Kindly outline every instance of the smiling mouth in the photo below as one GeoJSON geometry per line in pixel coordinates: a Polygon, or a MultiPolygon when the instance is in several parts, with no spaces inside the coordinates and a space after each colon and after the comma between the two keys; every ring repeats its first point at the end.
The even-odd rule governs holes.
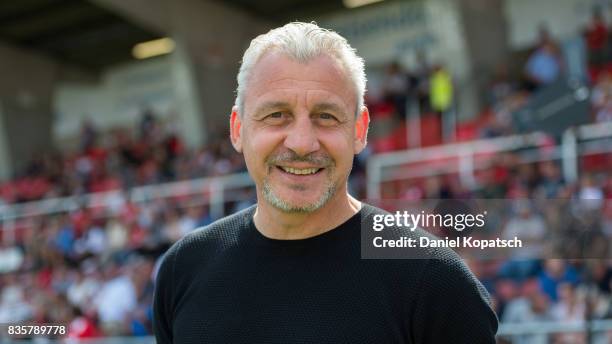
{"type": "Polygon", "coordinates": [[[289,167],[281,166],[276,166],[278,169],[286,173],[296,175],[312,175],[317,173],[323,170],[323,168],[304,168],[302,169],[289,167]]]}

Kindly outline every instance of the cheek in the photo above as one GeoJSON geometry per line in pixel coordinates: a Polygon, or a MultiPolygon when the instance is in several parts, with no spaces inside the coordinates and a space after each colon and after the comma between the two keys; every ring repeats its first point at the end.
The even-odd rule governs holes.
{"type": "Polygon", "coordinates": [[[335,161],[337,167],[342,167],[346,168],[346,165],[352,166],[352,158],[354,154],[353,145],[353,138],[350,132],[344,130],[340,132],[323,133],[320,137],[321,141],[329,154],[330,154],[335,161]]]}
{"type": "Polygon", "coordinates": [[[250,132],[245,135],[246,140],[243,141],[243,148],[244,156],[248,166],[251,168],[261,168],[261,165],[265,164],[265,160],[282,141],[279,136],[264,131],[255,133],[250,132]]]}

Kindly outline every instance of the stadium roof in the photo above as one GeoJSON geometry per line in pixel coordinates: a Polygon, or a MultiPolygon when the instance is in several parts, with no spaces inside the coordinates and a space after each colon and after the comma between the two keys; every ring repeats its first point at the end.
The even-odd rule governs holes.
{"type": "MultiPolygon", "coordinates": [[[[33,50],[63,62],[96,71],[114,64],[131,60],[131,50],[135,44],[162,37],[164,33],[143,27],[118,14],[91,1],[83,0],[16,0],[14,1],[0,1],[0,40],[25,49],[33,50]]],[[[226,5],[247,11],[257,17],[273,22],[281,23],[293,20],[300,20],[343,9],[343,0],[215,0],[226,5]]]]}
{"type": "Polygon", "coordinates": [[[220,2],[233,6],[238,7],[251,13],[258,17],[274,22],[284,22],[296,20],[303,20],[304,18],[311,17],[334,11],[340,10],[345,8],[342,0],[268,0],[264,1],[258,0],[217,0],[220,2]]]}
{"type": "Polygon", "coordinates": [[[131,50],[134,44],[162,36],[152,32],[136,25],[108,10],[84,0],[19,0],[17,1],[0,1],[0,39],[14,45],[24,48],[34,50],[64,62],[86,68],[96,70],[113,64],[131,59],[131,50]]]}

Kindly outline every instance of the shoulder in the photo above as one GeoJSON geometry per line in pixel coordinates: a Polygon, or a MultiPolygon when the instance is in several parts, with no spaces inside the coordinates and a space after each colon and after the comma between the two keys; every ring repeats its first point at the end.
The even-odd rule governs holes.
{"type": "Polygon", "coordinates": [[[184,237],[178,242],[184,250],[194,247],[199,247],[213,245],[222,248],[236,243],[243,231],[248,228],[256,208],[254,205],[231,215],[218,220],[209,225],[195,230],[184,237]]]}
{"type": "MultiPolygon", "coordinates": [[[[406,218],[406,214],[401,214],[398,212],[394,214],[380,208],[367,204],[363,203],[361,214],[362,235],[361,239],[369,244],[362,246],[369,255],[374,255],[370,258],[384,259],[419,260],[426,261],[430,259],[438,259],[447,262],[461,262],[461,259],[452,249],[438,245],[429,245],[425,247],[418,244],[421,238],[426,238],[430,240],[439,239],[433,234],[413,223],[419,223],[418,219],[406,218]],[[378,237],[389,241],[394,240],[406,239],[415,240],[417,244],[413,246],[400,246],[394,245],[390,246],[384,245],[371,250],[370,244],[376,244],[372,241],[378,237]]],[[[404,245],[406,241],[399,243],[404,245]]]]}
{"type": "Polygon", "coordinates": [[[165,253],[162,264],[169,265],[191,266],[192,263],[200,264],[221,251],[237,245],[245,230],[248,229],[251,220],[256,208],[255,205],[231,215],[218,220],[209,225],[198,229],[188,234],[172,245],[165,253]]]}
{"type": "MultiPolygon", "coordinates": [[[[409,275],[419,280],[422,289],[443,289],[453,285],[457,285],[474,290],[488,301],[489,296],[461,257],[451,248],[442,246],[434,246],[422,247],[418,246],[414,248],[400,247],[386,248],[371,252],[384,258],[397,258],[395,264],[388,264],[405,271],[405,275],[409,275]]],[[[430,239],[438,239],[434,235],[420,228],[410,229],[404,226],[386,226],[380,233],[372,230],[364,230],[368,234],[361,237],[369,241],[377,235],[382,235],[387,239],[409,238],[418,241],[423,237],[430,239]]],[[[362,226],[367,226],[367,229],[372,228],[376,216],[395,216],[382,209],[364,203],[362,210],[362,226]]]]}
{"type": "Polygon", "coordinates": [[[385,210],[369,204],[364,202],[362,202],[362,209],[361,207],[362,216],[371,216],[375,214],[384,214],[382,215],[390,214],[389,212],[385,210]]]}

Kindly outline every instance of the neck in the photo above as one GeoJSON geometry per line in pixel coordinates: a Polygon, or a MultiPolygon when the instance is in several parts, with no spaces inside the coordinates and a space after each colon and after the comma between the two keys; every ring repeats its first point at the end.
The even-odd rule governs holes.
{"type": "Polygon", "coordinates": [[[322,207],[315,211],[308,213],[287,213],[267,203],[262,197],[258,197],[258,202],[256,211],[254,215],[254,222],[257,229],[261,234],[271,239],[286,240],[295,240],[309,238],[323,233],[335,228],[346,221],[361,209],[361,202],[351,196],[345,191],[339,192],[322,207]]]}

